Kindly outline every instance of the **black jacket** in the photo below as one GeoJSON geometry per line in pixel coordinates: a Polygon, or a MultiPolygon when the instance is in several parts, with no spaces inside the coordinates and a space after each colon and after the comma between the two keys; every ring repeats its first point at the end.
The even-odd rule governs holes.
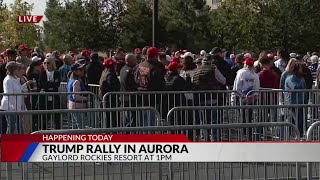
{"type": "Polygon", "coordinates": [[[58,70],[63,64],[63,62],[59,59],[55,59],[56,67],[58,70]]]}
{"type": "MultiPolygon", "coordinates": [[[[61,81],[61,79],[59,71],[54,71],[54,80],[51,82],[48,81],[46,71],[44,71],[40,73],[38,88],[46,92],[58,92],[61,81]]],[[[40,98],[39,107],[36,108],[39,109],[60,109],[60,98],[62,98],[58,95],[44,95],[40,95],[40,98]]],[[[61,107],[64,108],[66,107],[61,107]]]]}
{"type": "Polygon", "coordinates": [[[98,61],[92,61],[86,66],[87,82],[89,84],[99,84],[100,79],[103,69],[104,69],[102,64],[97,60],[98,61]]]}
{"type": "Polygon", "coordinates": [[[309,68],[304,64],[303,65],[303,77],[305,81],[306,85],[306,89],[312,89],[313,85],[313,80],[311,72],[309,68]]]}
{"type": "Polygon", "coordinates": [[[6,65],[6,63],[2,64],[0,66],[0,93],[1,93],[5,92],[3,90],[3,82],[6,76],[6,71],[7,71],[5,67],[6,65]]]}
{"type": "Polygon", "coordinates": [[[157,62],[155,61],[149,62],[151,61],[144,61],[138,65],[135,71],[135,81],[137,84],[139,92],[140,91],[161,91],[165,90],[165,82],[164,75],[160,68],[157,66],[157,62]]]}
{"type": "Polygon", "coordinates": [[[187,89],[187,82],[176,72],[167,72],[169,73],[165,76],[166,86],[166,90],[169,91],[186,91],[187,89]]]}
{"type": "Polygon", "coordinates": [[[123,92],[130,91],[137,91],[137,85],[134,78],[134,72],[133,68],[127,65],[126,65],[121,69],[120,74],[120,83],[121,89],[119,89],[123,92]]]}
{"type": "Polygon", "coordinates": [[[106,93],[111,92],[115,92],[120,91],[120,82],[117,76],[115,71],[110,69],[109,69],[106,74],[103,81],[101,86],[100,88],[101,94],[99,95],[104,96],[106,93]]]}
{"type": "Polygon", "coordinates": [[[221,73],[226,79],[226,85],[228,86],[232,86],[233,84],[233,80],[232,76],[231,69],[228,63],[222,59],[223,60],[214,60],[213,63],[214,64],[216,65],[218,69],[221,73]]]}
{"type": "Polygon", "coordinates": [[[61,81],[61,79],[59,71],[55,71],[54,74],[54,78],[53,82],[48,82],[47,77],[46,71],[44,71],[40,73],[40,78],[38,82],[39,82],[39,88],[45,91],[46,92],[58,92],[59,90],[60,85],[61,81]]]}

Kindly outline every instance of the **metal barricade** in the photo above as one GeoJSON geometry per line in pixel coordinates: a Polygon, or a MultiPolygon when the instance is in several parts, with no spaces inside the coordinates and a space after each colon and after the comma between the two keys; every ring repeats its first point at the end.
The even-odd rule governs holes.
{"type": "Polygon", "coordinates": [[[161,92],[111,92],[104,95],[103,100],[103,108],[122,107],[152,107],[156,108],[159,112],[163,120],[166,116],[170,109],[179,106],[230,106],[234,104],[241,105],[240,98],[232,98],[235,97],[239,97],[238,93],[234,91],[180,91],[172,92],[165,91],[161,92]]]}
{"type": "MultiPolygon", "coordinates": [[[[309,128],[307,132],[307,141],[311,141],[320,143],[320,121],[313,123],[309,128]]],[[[307,163],[308,174],[307,177],[308,180],[316,179],[320,179],[320,162],[316,163],[307,163]]]]}
{"type": "Polygon", "coordinates": [[[1,116],[2,123],[0,125],[1,132],[7,131],[4,128],[8,125],[6,120],[13,121],[17,121],[18,131],[26,133],[30,133],[34,131],[48,129],[61,129],[70,128],[68,125],[70,124],[69,120],[70,118],[64,114],[57,113],[37,114],[28,114],[32,110],[53,110],[58,112],[64,109],[72,108],[73,109],[81,109],[94,108],[98,106],[99,102],[94,94],[90,92],[79,92],[75,93],[59,92],[41,92],[37,93],[31,93],[9,94],[0,94],[2,101],[2,109],[15,112],[18,111],[27,111],[28,113],[21,116],[17,116],[13,115],[9,116],[1,116]],[[68,103],[68,98],[75,100],[73,103],[68,103]]]}
{"type": "Polygon", "coordinates": [[[92,84],[88,84],[89,90],[91,92],[97,96],[98,97],[99,97],[99,93],[100,85],[92,84]]]}
{"type": "Polygon", "coordinates": [[[65,82],[61,82],[59,88],[59,92],[67,92],[67,83],[65,82]]]}
{"type": "MultiPolygon", "coordinates": [[[[306,112],[310,108],[316,109],[320,107],[320,104],[308,104],[304,105],[264,105],[230,106],[220,106],[216,107],[208,106],[187,106],[176,107],[170,110],[167,116],[167,123],[171,125],[183,125],[187,124],[191,125],[212,124],[221,124],[244,123],[250,123],[271,122],[270,117],[266,113],[268,110],[273,109],[277,111],[283,110],[284,112],[282,117],[278,116],[273,122],[287,122],[295,124],[298,129],[299,129],[302,136],[306,133],[308,126],[306,122],[306,116],[300,116],[304,115],[299,112],[306,112]],[[236,112],[234,117],[229,115],[236,112]]],[[[279,130],[270,130],[269,132],[270,136],[279,137],[284,133],[285,129],[279,130]]],[[[214,138],[220,132],[212,132],[211,137],[214,138]]],[[[254,135],[250,132],[247,132],[247,135],[252,136],[254,135]]],[[[199,137],[199,132],[195,135],[199,137]]],[[[257,134],[261,133],[259,130],[257,134]]]]}
{"type": "MultiPolygon", "coordinates": [[[[294,104],[305,105],[309,104],[310,105],[320,104],[320,90],[284,90],[274,89],[272,90],[266,90],[252,91],[248,93],[246,100],[246,104],[251,105],[289,105],[294,104]]],[[[314,122],[315,122],[319,119],[320,111],[319,107],[310,107],[302,109],[283,109],[285,108],[275,109],[271,108],[267,110],[261,110],[260,114],[264,115],[263,119],[265,119],[268,121],[275,121],[275,119],[286,119],[286,117],[292,113],[296,114],[297,117],[302,118],[304,123],[303,127],[310,126],[314,122]]]]}
{"type": "MultiPolygon", "coordinates": [[[[159,114],[154,108],[150,107],[144,107],[130,108],[118,108],[100,109],[102,108],[94,109],[76,109],[68,110],[70,109],[51,110],[22,111],[19,112],[15,111],[0,111],[0,116],[14,116],[35,115],[42,115],[51,114],[56,115],[56,114],[70,118],[69,121],[72,124],[69,124],[69,129],[65,130],[76,129],[88,129],[102,127],[101,123],[107,123],[105,119],[100,119],[100,117],[95,116],[96,113],[107,112],[128,112],[149,111],[156,115],[155,116],[157,120],[160,124],[161,119],[159,114]],[[86,122],[88,125],[87,127],[85,126],[86,122]],[[80,124],[83,127],[79,127],[80,124]]],[[[5,163],[1,163],[1,172],[7,172],[6,174],[7,180],[22,179],[21,177],[15,177],[14,174],[21,170],[24,179],[27,179],[28,175],[27,176],[28,172],[26,168],[26,163],[6,163],[7,166],[5,166],[5,163]]],[[[39,179],[42,173],[43,177],[45,180],[45,175],[48,171],[46,162],[42,167],[43,172],[40,173],[41,170],[39,168],[39,179]]],[[[63,132],[63,130],[47,130],[47,132],[59,132],[59,131],[63,132]]],[[[116,122],[119,124],[124,124],[126,123],[125,119],[120,122],[116,122]]],[[[36,167],[39,165],[35,162],[31,167],[36,167]]],[[[52,167],[52,172],[55,176],[55,169],[56,168],[52,167]]],[[[31,179],[35,179],[34,175],[34,171],[31,179]]],[[[79,165],[76,165],[72,168],[75,168],[79,165]]],[[[0,177],[4,175],[0,174],[0,177]]],[[[1,147],[0,150],[1,153],[1,147]]]]}
{"type": "MultiPolygon", "coordinates": [[[[88,91],[96,95],[97,97],[99,94],[99,88],[100,86],[96,84],[88,84],[88,89],[89,87],[88,91]]],[[[59,92],[66,92],[67,90],[67,84],[66,82],[62,82],[60,83],[59,92]]]]}
{"type": "MultiPolygon", "coordinates": [[[[132,180],[136,179],[157,180],[167,179],[171,180],[199,179],[210,180],[249,179],[298,179],[305,176],[305,169],[300,173],[298,163],[24,163],[24,171],[19,170],[19,167],[13,164],[15,171],[11,171],[13,179],[21,179],[22,175],[21,172],[25,172],[25,180],[29,177],[29,179],[119,179],[132,180]]],[[[292,139],[286,139],[286,141],[291,140],[299,140],[299,132],[295,126],[289,123],[257,123],[253,124],[224,124],[216,125],[174,126],[152,127],[135,127],[121,128],[99,129],[71,130],[61,130],[43,131],[35,132],[35,134],[100,134],[104,133],[119,134],[172,134],[190,131],[204,131],[209,132],[213,130],[219,130],[224,131],[229,134],[227,141],[242,141],[241,133],[236,133],[233,131],[241,131],[244,129],[253,129],[285,128],[289,129],[287,137],[292,137],[292,139]]],[[[194,139],[186,133],[183,133],[191,140],[198,141],[198,139],[194,139]]],[[[281,141],[278,139],[273,139],[273,141],[281,141]]],[[[251,138],[245,141],[253,141],[251,138]]]]}

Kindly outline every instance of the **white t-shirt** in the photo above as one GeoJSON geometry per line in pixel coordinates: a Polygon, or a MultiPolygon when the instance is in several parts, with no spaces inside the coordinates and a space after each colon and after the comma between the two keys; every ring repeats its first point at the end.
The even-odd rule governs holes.
{"type": "Polygon", "coordinates": [[[274,63],[277,68],[279,68],[282,73],[285,71],[287,65],[286,61],[285,63],[282,59],[280,59],[274,62],[274,63]]]}
{"type": "Polygon", "coordinates": [[[48,72],[50,71],[46,70],[47,80],[49,82],[53,82],[54,80],[54,71],[48,72]]]}

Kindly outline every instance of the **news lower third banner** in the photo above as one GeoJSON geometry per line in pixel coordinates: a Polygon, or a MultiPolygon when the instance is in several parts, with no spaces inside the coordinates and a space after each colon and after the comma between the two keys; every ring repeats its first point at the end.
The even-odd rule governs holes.
{"type": "Polygon", "coordinates": [[[2,135],[1,140],[1,161],[4,162],[320,162],[320,143],[294,142],[275,143],[269,142],[191,142],[183,135],[104,135],[2,135]]]}

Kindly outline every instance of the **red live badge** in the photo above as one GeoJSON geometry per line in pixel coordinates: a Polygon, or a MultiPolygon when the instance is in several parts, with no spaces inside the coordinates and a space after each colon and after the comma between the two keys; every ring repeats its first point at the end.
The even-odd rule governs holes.
{"type": "Polygon", "coordinates": [[[43,17],[43,16],[30,15],[26,15],[24,16],[19,16],[18,18],[18,22],[21,23],[39,23],[43,17]]]}

